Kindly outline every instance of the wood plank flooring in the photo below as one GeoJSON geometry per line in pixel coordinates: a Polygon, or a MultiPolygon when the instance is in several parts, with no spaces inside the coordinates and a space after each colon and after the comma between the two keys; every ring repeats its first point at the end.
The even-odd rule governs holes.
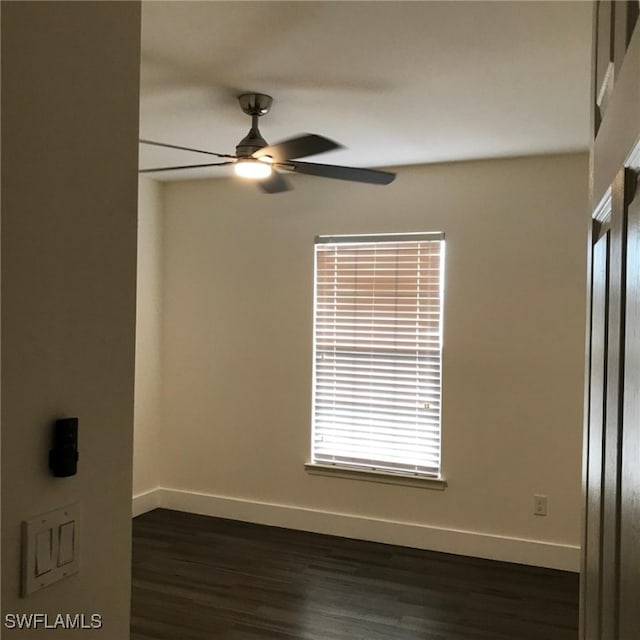
{"type": "Polygon", "coordinates": [[[133,519],[132,640],[577,640],[579,579],[577,574],[372,543],[158,509],[133,519]]]}

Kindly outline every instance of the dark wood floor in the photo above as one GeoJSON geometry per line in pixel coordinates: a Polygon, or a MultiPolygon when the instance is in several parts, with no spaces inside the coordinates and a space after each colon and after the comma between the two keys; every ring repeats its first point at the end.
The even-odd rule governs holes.
{"type": "Polygon", "coordinates": [[[578,606],[578,578],[576,574],[312,534],[158,509],[133,519],[133,545],[132,640],[575,640],[577,636],[578,606]]]}

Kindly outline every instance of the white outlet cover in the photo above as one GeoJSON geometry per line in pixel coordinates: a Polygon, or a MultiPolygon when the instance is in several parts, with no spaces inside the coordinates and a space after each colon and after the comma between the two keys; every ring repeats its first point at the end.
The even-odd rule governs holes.
{"type": "Polygon", "coordinates": [[[534,515],[543,516],[547,515],[547,495],[540,495],[538,494],[534,496],[534,515]]]}
{"type": "MultiPolygon", "coordinates": [[[[34,517],[22,523],[22,575],[21,596],[25,597],[30,594],[78,572],[79,568],[79,553],[80,511],[78,502],[34,517]],[[73,523],[73,540],[72,559],[60,566],[57,560],[59,553],[59,532],[61,527],[73,523]],[[37,576],[37,560],[39,535],[42,544],[42,534],[51,531],[51,569],[37,576]]],[[[40,553],[44,552],[40,547],[40,553]]]]}

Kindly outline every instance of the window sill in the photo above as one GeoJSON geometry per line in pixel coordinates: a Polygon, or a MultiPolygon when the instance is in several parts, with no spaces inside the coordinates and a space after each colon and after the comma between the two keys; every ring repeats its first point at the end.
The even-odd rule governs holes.
{"type": "Polygon", "coordinates": [[[447,485],[445,479],[414,475],[371,470],[332,465],[313,463],[305,463],[305,470],[310,474],[336,477],[389,484],[416,487],[441,491],[445,489],[447,485]]]}

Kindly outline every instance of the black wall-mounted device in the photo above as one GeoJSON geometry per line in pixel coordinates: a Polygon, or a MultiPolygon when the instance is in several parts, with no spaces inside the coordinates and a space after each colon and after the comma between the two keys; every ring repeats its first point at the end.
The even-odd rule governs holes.
{"type": "Polygon", "coordinates": [[[53,446],[49,453],[49,466],[53,475],[57,477],[68,477],[77,474],[77,463],[79,458],[78,449],[78,418],[65,418],[56,420],[53,426],[53,446]]]}

